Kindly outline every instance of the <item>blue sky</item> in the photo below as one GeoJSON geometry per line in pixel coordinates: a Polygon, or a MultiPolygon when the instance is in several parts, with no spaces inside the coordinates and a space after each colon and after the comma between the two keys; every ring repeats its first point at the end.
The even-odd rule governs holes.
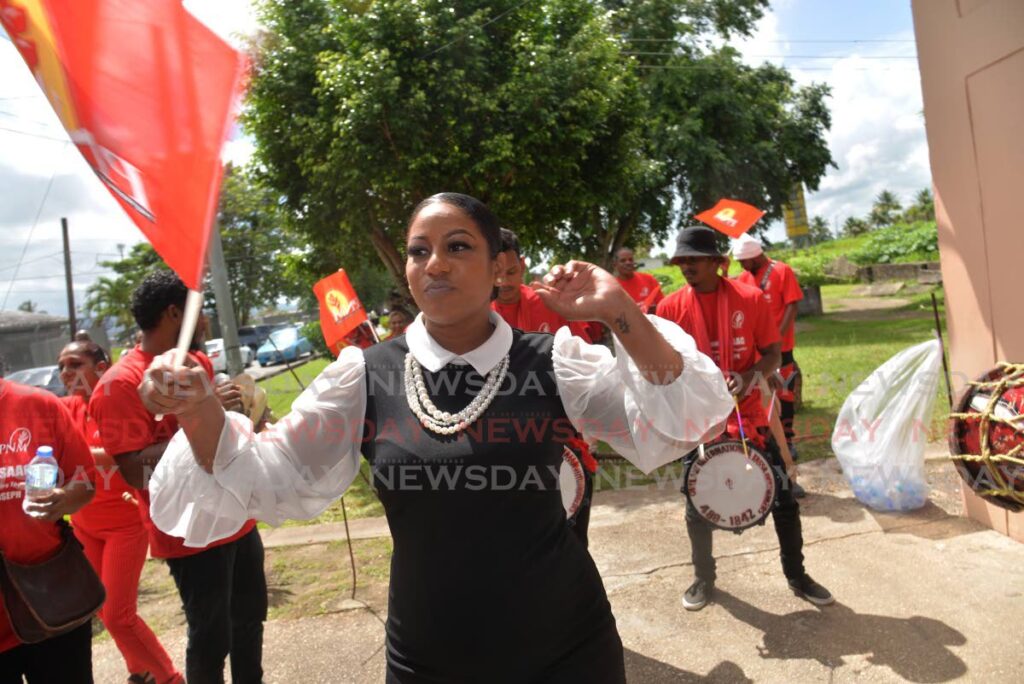
{"type": "MultiPolygon", "coordinates": [[[[799,83],[826,82],[834,89],[829,102],[834,123],[827,139],[838,168],[830,170],[817,192],[807,194],[809,215],[823,215],[830,223],[839,224],[848,216],[866,214],[875,195],[885,187],[895,191],[904,202],[931,184],[909,0],[776,0],[751,39],[734,42],[750,64],[768,61],[787,65],[799,83]]],[[[120,245],[130,245],[143,239],[66,140],[66,135],[15,51],[0,29],[0,135],[0,187],[4,188],[4,200],[0,205],[0,308],[12,309],[29,298],[51,313],[66,315],[59,217],[70,217],[77,304],[81,307],[86,287],[105,271],[97,262],[117,257],[120,245]]],[[[251,32],[256,25],[247,0],[189,0],[185,4],[214,30],[229,38],[251,32]]],[[[246,158],[250,143],[241,139],[230,144],[225,156],[237,161],[246,158]]],[[[770,227],[769,237],[774,240],[785,237],[781,224],[770,227]]]]}

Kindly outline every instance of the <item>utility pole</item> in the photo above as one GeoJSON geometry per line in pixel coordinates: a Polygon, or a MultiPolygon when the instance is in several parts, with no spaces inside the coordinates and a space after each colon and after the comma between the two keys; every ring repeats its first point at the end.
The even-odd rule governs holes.
{"type": "Polygon", "coordinates": [[[66,217],[62,217],[61,221],[63,240],[63,247],[66,287],[68,307],[69,331],[69,338],[74,341],[77,325],[76,318],[70,253],[68,223],[66,217]]]}
{"type": "Polygon", "coordinates": [[[227,271],[219,228],[219,224],[215,223],[212,230],[208,254],[211,280],[216,300],[217,311],[225,349],[228,375],[233,378],[244,370],[242,365],[235,313],[227,277],[227,271]]]}

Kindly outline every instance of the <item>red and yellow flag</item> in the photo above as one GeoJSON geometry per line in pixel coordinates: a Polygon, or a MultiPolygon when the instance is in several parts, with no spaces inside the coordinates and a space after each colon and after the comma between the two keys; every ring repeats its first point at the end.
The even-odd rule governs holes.
{"type": "Polygon", "coordinates": [[[233,119],[245,68],[245,59],[197,20],[176,0],[0,0],[0,19],[75,144],[100,179],[162,257],[191,289],[200,289],[222,171],[220,153],[233,119]]]}
{"type": "Polygon", "coordinates": [[[360,334],[363,324],[368,322],[366,313],[343,268],[339,271],[318,281],[312,288],[320,303],[320,319],[322,332],[327,345],[337,357],[343,347],[354,344],[364,348],[374,343],[372,333],[360,334]]]}
{"type": "Polygon", "coordinates": [[[714,207],[694,216],[700,221],[732,238],[736,238],[745,233],[763,216],[765,212],[753,206],[737,200],[721,199],[714,207]]]}

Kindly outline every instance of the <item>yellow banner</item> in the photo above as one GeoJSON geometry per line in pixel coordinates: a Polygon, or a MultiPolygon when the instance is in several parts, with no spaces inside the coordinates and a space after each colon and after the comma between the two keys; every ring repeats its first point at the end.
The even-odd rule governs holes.
{"type": "Polygon", "coordinates": [[[783,208],[787,237],[791,238],[803,236],[809,234],[809,228],[805,200],[802,183],[795,185],[789,196],[789,201],[783,208]]]}

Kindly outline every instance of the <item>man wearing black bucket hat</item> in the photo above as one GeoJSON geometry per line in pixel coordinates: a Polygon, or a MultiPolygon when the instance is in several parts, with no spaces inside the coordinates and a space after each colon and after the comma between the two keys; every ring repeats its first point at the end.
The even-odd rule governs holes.
{"type": "MultiPolygon", "coordinates": [[[[695,226],[681,230],[671,263],[679,266],[688,285],[664,299],[657,306],[657,315],[677,323],[695,339],[699,350],[711,357],[726,376],[729,389],[737,398],[737,410],[729,418],[726,429],[728,439],[745,439],[766,453],[780,473],[784,472],[781,455],[767,428],[768,422],[761,400],[759,382],[763,378],[776,385],[780,359],[780,336],[769,306],[761,290],[724,277],[720,272],[728,264],[718,233],[708,228],[695,226]]],[[[798,502],[783,475],[784,483],[772,512],[784,573],[794,593],[817,605],[826,605],[834,601],[829,591],[812,580],[804,571],[802,550],[803,544],[798,502]]],[[[701,610],[711,598],[716,578],[712,544],[712,527],[688,500],[686,521],[696,579],[683,596],[683,606],[689,610],[701,610]]],[[[696,452],[691,452],[688,461],[696,457],[696,452]]]]}

